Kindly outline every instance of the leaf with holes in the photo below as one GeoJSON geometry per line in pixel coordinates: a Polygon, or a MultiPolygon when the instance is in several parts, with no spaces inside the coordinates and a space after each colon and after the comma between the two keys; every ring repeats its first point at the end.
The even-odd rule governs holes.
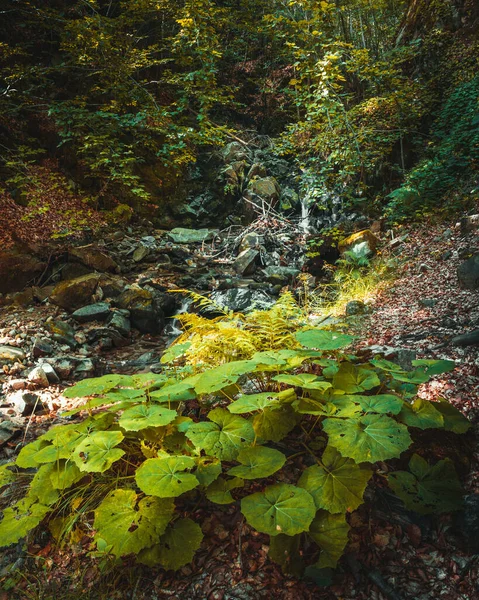
{"type": "Polygon", "coordinates": [[[398,417],[399,421],[410,427],[416,427],[423,430],[430,428],[442,428],[444,424],[444,419],[440,411],[435,408],[436,404],[423,399],[418,399],[411,405],[405,402],[398,417]]]}
{"type": "Polygon", "coordinates": [[[65,490],[84,477],[84,473],[81,473],[76,464],[72,461],[61,460],[53,464],[50,474],[50,481],[53,488],[59,490],[65,490]]]}
{"type": "Polygon", "coordinates": [[[207,456],[203,457],[196,458],[196,466],[195,475],[201,485],[208,486],[219,477],[222,471],[222,466],[220,460],[214,457],[207,456]]]}
{"type": "Polygon", "coordinates": [[[198,394],[210,394],[221,390],[235,383],[245,374],[254,370],[257,365],[255,361],[248,361],[244,360],[227,363],[206,371],[199,375],[198,379],[195,385],[195,389],[198,394]]]}
{"type": "Polygon", "coordinates": [[[345,514],[330,514],[326,511],[320,510],[310,526],[309,534],[322,550],[319,561],[317,565],[320,568],[335,568],[348,542],[348,535],[350,527],[346,521],[345,514]]]}
{"type": "Polygon", "coordinates": [[[341,390],[347,394],[352,394],[372,389],[380,385],[380,381],[376,373],[369,369],[356,366],[348,362],[343,362],[333,378],[333,384],[336,389],[341,390]]]}
{"type": "Polygon", "coordinates": [[[173,515],[175,507],[172,499],[167,500],[154,497],[145,497],[138,501],[138,496],[133,490],[125,489],[117,489],[104,499],[95,511],[94,527],[97,533],[95,537],[103,539],[111,546],[111,551],[117,558],[133,553],[138,554],[143,548],[148,547],[157,542],[165,530],[173,515]]]}
{"type": "Polygon", "coordinates": [[[295,427],[299,420],[299,416],[295,412],[290,406],[286,405],[278,409],[274,409],[268,408],[257,414],[252,418],[252,423],[256,436],[260,439],[266,441],[280,441],[295,427]]]}
{"type": "Polygon", "coordinates": [[[375,462],[397,457],[411,445],[412,441],[406,426],[402,425],[386,415],[371,414],[360,417],[344,420],[333,418],[327,418],[323,423],[323,428],[328,435],[330,445],[337,449],[342,456],[351,458],[356,462],[375,462]]]}
{"type": "Polygon", "coordinates": [[[242,464],[232,468],[228,471],[228,475],[231,475],[245,479],[252,479],[268,477],[283,467],[286,460],[286,456],[277,450],[260,446],[255,446],[241,450],[236,460],[242,464]]]}
{"type": "Polygon", "coordinates": [[[220,476],[217,480],[210,484],[206,490],[206,497],[212,502],[220,505],[233,503],[235,501],[230,491],[244,486],[244,482],[241,478],[226,479],[220,476]]]}
{"type": "Polygon", "coordinates": [[[240,414],[258,411],[270,407],[272,408],[281,406],[277,393],[269,392],[265,393],[251,394],[242,396],[238,399],[228,405],[228,410],[234,414],[240,414]]]}
{"type": "Polygon", "coordinates": [[[3,519],[0,523],[0,547],[5,547],[17,542],[29,532],[36,527],[51,510],[51,507],[43,505],[34,501],[30,498],[26,497],[10,507],[6,508],[3,512],[3,519]]]}
{"type": "Polygon", "coordinates": [[[335,332],[318,329],[312,329],[310,330],[302,331],[295,334],[295,336],[298,341],[303,347],[327,351],[340,349],[349,345],[353,342],[354,338],[351,336],[335,332]]]}
{"type": "Polygon", "coordinates": [[[148,459],[136,470],[135,479],[138,486],[146,494],[163,498],[171,498],[176,497],[195,488],[199,485],[198,479],[192,474],[184,471],[195,467],[195,461],[192,457],[184,456],[173,456],[169,457],[148,459]]]}
{"type": "Polygon", "coordinates": [[[150,399],[159,402],[178,402],[191,400],[196,398],[196,393],[194,390],[194,381],[191,381],[192,377],[178,383],[167,385],[156,391],[150,392],[150,399]]]}
{"type": "Polygon", "coordinates": [[[258,492],[241,499],[241,510],[248,523],[258,531],[273,536],[283,534],[291,536],[308,530],[316,512],[315,504],[311,495],[305,490],[289,484],[276,484],[265,488],[264,492],[258,492]]]}
{"type": "Polygon", "coordinates": [[[119,420],[119,425],[127,431],[138,431],[150,427],[158,427],[167,425],[175,420],[177,416],[177,411],[160,406],[144,404],[140,404],[124,411],[119,420]]]}
{"type": "Polygon", "coordinates": [[[218,408],[209,412],[208,417],[211,421],[192,424],[187,431],[186,435],[196,448],[203,450],[208,454],[216,457],[222,460],[234,460],[239,452],[245,445],[249,445],[253,442],[255,435],[252,425],[245,419],[236,415],[232,415],[225,409],[218,408]]]}
{"type": "Polygon", "coordinates": [[[273,380],[278,382],[283,383],[308,390],[316,390],[323,391],[332,387],[331,383],[322,380],[316,375],[308,373],[302,373],[297,375],[281,374],[273,377],[273,380]]]}
{"type": "Polygon", "coordinates": [[[391,472],[388,477],[388,484],[395,493],[404,503],[408,509],[424,514],[451,512],[462,508],[463,491],[452,462],[448,459],[442,460],[431,466],[420,456],[414,453],[409,464],[409,472],[403,471],[391,472]]]}
{"type": "Polygon", "coordinates": [[[404,404],[403,400],[397,396],[390,394],[380,394],[372,396],[354,395],[345,395],[331,401],[338,409],[336,416],[341,417],[348,417],[356,415],[359,413],[366,413],[391,414],[395,415],[399,414],[404,404]]]}
{"type": "Polygon", "coordinates": [[[298,486],[307,490],[313,498],[317,509],[324,509],[334,514],[354,510],[362,504],[364,492],[372,475],[371,469],[363,465],[358,465],[351,459],[342,457],[333,447],[327,446],[321,459],[322,465],[314,465],[306,469],[302,474],[298,482],[298,486]]]}
{"type": "Polygon", "coordinates": [[[113,463],[120,459],[126,453],[121,449],[115,447],[122,442],[124,438],[123,434],[118,431],[99,431],[93,433],[85,438],[76,448],[72,456],[74,462],[82,472],[103,472],[109,469],[113,463]]]}
{"type": "Polygon", "coordinates": [[[195,553],[201,545],[203,535],[200,526],[187,518],[176,521],[168,527],[165,533],[160,539],[160,543],[142,551],[138,557],[138,561],[151,567],[160,565],[166,570],[177,570],[186,564],[192,561],[195,553]]]}

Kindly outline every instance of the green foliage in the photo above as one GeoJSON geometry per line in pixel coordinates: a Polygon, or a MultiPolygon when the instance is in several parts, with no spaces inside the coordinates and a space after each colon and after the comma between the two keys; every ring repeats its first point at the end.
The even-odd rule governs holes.
{"type": "MultiPolygon", "coordinates": [[[[13,485],[19,475],[30,480],[24,499],[6,510],[0,525],[0,543],[5,546],[17,541],[47,518],[54,529],[73,518],[96,545],[91,557],[120,559],[133,554],[140,563],[176,570],[191,560],[202,539],[201,527],[183,515],[192,515],[191,507],[207,500],[220,505],[238,502],[249,526],[271,537],[271,554],[286,571],[299,575],[307,568],[300,557],[306,535],[317,550],[313,570],[335,568],[348,541],[348,515],[362,504],[377,462],[401,457],[413,445],[414,431],[428,426],[463,433],[470,425],[460,413],[445,402],[431,403],[412,397],[411,389],[434,373],[443,373],[455,365],[447,361],[417,361],[416,370],[407,379],[408,392],[400,393],[397,378],[407,374],[395,364],[379,358],[365,364],[345,351],[353,337],[310,327],[290,327],[290,349],[277,349],[274,334],[272,347],[267,350],[261,327],[269,318],[258,314],[260,343],[253,343],[248,357],[239,359],[232,347],[229,362],[199,368],[196,349],[189,362],[179,367],[177,359],[190,349],[178,343],[179,352],[169,351],[163,374],[111,375],[79,382],[66,392],[69,397],[83,397],[88,416],[79,422],[55,427],[21,450],[16,462],[3,468],[4,482],[13,485]],[[297,454],[309,455],[314,464],[294,461],[297,454]],[[77,498],[72,505],[66,498],[77,498]]],[[[414,454],[408,470],[389,473],[388,484],[409,507],[424,512],[453,511],[460,506],[461,489],[451,460],[442,460],[432,467],[414,454]]],[[[188,334],[194,339],[197,334],[193,327],[188,334]]],[[[239,317],[228,314],[226,323],[239,317]]],[[[222,319],[213,323],[221,330],[222,319]]],[[[254,320],[247,322],[252,332],[254,320]]]]}

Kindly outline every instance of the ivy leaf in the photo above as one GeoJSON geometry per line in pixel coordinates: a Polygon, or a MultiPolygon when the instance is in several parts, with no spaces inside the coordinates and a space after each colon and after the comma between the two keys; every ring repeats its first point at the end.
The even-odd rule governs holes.
{"type": "Polygon", "coordinates": [[[253,412],[260,410],[263,410],[268,407],[274,408],[275,406],[279,407],[280,405],[277,393],[267,392],[265,393],[251,394],[242,396],[238,399],[228,405],[228,410],[234,414],[239,414],[253,412]]]}
{"type": "Polygon", "coordinates": [[[140,552],[143,548],[148,547],[159,540],[160,535],[162,535],[173,515],[175,508],[173,500],[169,499],[166,500],[147,496],[138,502],[138,496],[133,490],[125,489],[117,489],[104,499],[95,512],[94,527],[97,531],[96,538],[104,539],[111,547],[111,552],[118,558],[127,554],[140,552]]]}
{"type": "Polygon", "coordinates": [[[221,390],[228,386],[236,383],[241,376],[254,370],[256,366],[256,361],[237,361],[224,364],[212,369],[207,370],[200,375],[195,385],[195,389],[198,394],[210,394],[221,390]]]}
{"type": "Polygon", "coordinates": [[[399,421],[410,427],[416,427],[423,430],[430,428],[442,428],[444,424],[444,419],[440,411],[435,408],[435,403],[422,399],[418,399],[411,405],[405,402],[398,417],[399,421]]]}
{"type": "Polygon", "coordinates": [[[225,409],[218,408],[209,412],[208,417],[211,421],[192,424],[186,432],[186,436],[193,444],[197,448],[204,450],[207,454],[215,456],[221,460],[234,460],[242,447],[253,442],[255,435],[252,425],[245,419],[236,415],[232,415],[225,409]]]}
{"type": "Polygon", "coordinates": [[[280,565],[284,574],[294,576],[300,578],[304,569],[304,563],[300,554],[300,547],[301,535],[290,536],[281,534],[270,538],[269,551],[269,557],[274,561],[280,565]]]}
{"type": "Polygon", "coordinates": [[[313,329],[299,332],[294,335],[298,341],[303,347],[327,351],[340,349],[349,345],[353,342],[354,338],[351,336],[335,332],[328,331],[321,329],[313,329]]]}
{"type": "Polygon", "coordinates": [[[462,506],[463,491],[452,462],[450,459],[441,460],[432,467],[421,457],[414,453],[409,463],[410,472],[402,471],[397,471],[389,474],[388,479],[389,486],[404,503],[408,509],[424,514],[451,512],[459,510],[462,506]]]}
{"type": "Polygon", "coordinates": [[[295,412],[290,406],[286,405],[278,409],[267,408],[253,417],[252,423],[256,436],[262,440],[267,441],[279,441],[285,437],[296,425],[299,419],[298,415],[295,412]]]}
{"type": "Polygon", "coordinates": [[[235,500],[231,494],[231,490],[243,487],[245,482],[240,478],[226,479],[220,476],[217,480],[210,484],[206,490],[206,496],[210,501],[220,505],[233,503],[235,500]]]}
{"type": "Polygon", "coordinates": [[[372,389],[380,385],[380,381],[376,373],[370,369],[358,367],[348,362],[343,362],[333,378],[333,384],[335,388],[341,390],[347,394],[352,394],[372,389]]]}
{"type": "Polygon", "coordinates": [[[238,453],[237,460],[242,465],[231,468],[227,474],[246,479],[252,479],[268,477],[283,467],[286,460],[286,456],[277,450],[260,446],[245,448],[238,453]]]}
{"type": "Polygon", "coordinates": [[[378,414],[371,414],[355,419],[342,420],[333,418],[324,419],[323,427],[329,437],[329,443],[340,452],[342,456],[351,458],[356,462],[375,462],[397,457],[411,445],[412,441],[406,427],[387,416],[378,414]]]}
{"type": "Polygon", "coordinates": [[[321,380],[317,375],[306,373],[302,373],[297,375],[280,374],[272,378],[276,381],[305,389],[316,390],[322,391],[332,387],[331,383],[321,380]]]}
{"type": "Polygon", "coordinates": [[[173,457],[148,459],[136,470],[135,479],[138,486],[146,494],[163,498],[171,498],[176,497],[195,488],[199,485],[198,479],[193,474],[185,473],[185,470],[195,467],[195,462],[192,457],[184,456],[171,456],[173,457]]]}
{"type": "Polygon", "coordinates": [[[207,456],[205,457],[200,457],[196,459],[196,463],[197,467],[194,473],[200,484],[204,486],[208,486],[219,477],[222,471],[222,466],[220,460],[214,457],[207,456]]]}
{"type": "Polygon", "coordinates": [[[123,441],[124,437],[120,431],[99,431],[93,433],[85,438],[76,448],[72,457],[81,472],[103,472],[109,469],[113,463],[120,459],[125,453],[124,451],[115,447],[123,441]]]}
{"type": "Polygon", "coordinates": [[[34,501],[27,496],[12,506],[7,508],[3,512],[3,519],[0,523],[0,547],[5,547],[17,542],[29,532],[36,527],[51,510],[51,507],[43,505],[34,501]]]}
{"type": "Polygon", "coordinates": [[[444,430],[451,431],[457,434],[461,434],[465,433],[470,429],[472,425],[463,414],[445,399],[439,398],[439,402],[435,402],[434,407],[442,414],[444,421],[444,430]]]}
{"type": "Polygon", "coordinates": [[[320,569],[325,568],[335,568],[348,542],[348,534],[350,528],[346,521],[345,514],[330,514],[326,511],[320,510],[310,526],[309,534],[322,550],[319,561],[317,565],[320,569]]]}
{"type": "Polygon", "coordinates": [[[160,543],[150,548],[143,550],[138,557],[138,561],[151,567],[160,564],[165,570],[177,570],[186,564],[191,562],[203,539],[203,535],[200,527],[190,519],[180,519],[168,527],[165,533],[160,539],[160,543]]]}
{"type": "Polygon", "coordinates": [[[119,425],[127,431],[138,431],[150,427],[157,427],[167,425],[175,420],[177,416],[177,412],[164,407],[144,404],[140,404],[124,411],[119,420],[119,425]]]}
{"type": "Polygon", "coordinates": [[[441,374],[452,371],[456,366],[455,361],[447,360],[418,359],[412,361],[412,366],[418,367],[422,369],[430,376],[441,374]]]}
{"type": "Polygon", "coordinates": [[[248,523],[259,532],[266,533],[272,536],[283,534],[291,536],[308,530],[316,512],[315,504],[311,495],[305,490],[289,484],[276,484],[266,488],[263,492],[258,492],[241,499],[241,510],[248,523]]]}
{"type": "Polygon", "coordinates": [[[298,482],[298,486],[307,490],[313,498],[317,509],[324,509],[333,514],[356,510],[363,502],[363,494],[372,475],[371,469],[363,465],[358,465],[351,459],[342,457],[333,447],[327,446],[321,459],[322,465],[314,465],[306,469],[302,474],[298,482]]]}

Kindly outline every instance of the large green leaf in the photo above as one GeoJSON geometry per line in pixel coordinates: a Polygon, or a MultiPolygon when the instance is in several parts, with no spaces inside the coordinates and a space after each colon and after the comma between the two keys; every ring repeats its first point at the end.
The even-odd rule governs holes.
{"type": "Polygon", "coordinates": [[[380,381],[376,373],[370,369],[362,367],[357,367],[351,363],[347,362],[343,362],[333,378],[333,384],[336,389],[341,390],[347,394],[352,394],[372,389],[380,385],[380,381]]]}
{"type": "Polygon", "coordinates": [[[314,501],[311,495],[303,489],[287,484],[276,484],[266,488],[263,492],[258,492],[241,499],[241,509],[248,523],[258,531],[274,536],[281,534],[294,535],[308,530],[316,512],[314,501]]]}
{"type": "Polygon", "coordinates": [[[298,416],[290,406],[286,405],[278,409],[267,408],[261,412],[257,413],[252,419],[252,423],[256,436],[260,439],[266,441],[279,441],[285,437],[296,425],[298,421],[298,416]]]}
{"type": "Polygon", "coordinates": [[[424,368],[420,368],[413,371],[403,372],[405,373],[396,372],[392,373],[393,378],[398,381],[411,384],[421,384],[426,382],[431,378],[424,368]]]}
{"type": "Polygon", "coordinates": [[[255,437],[255,433],[251,424],[244,418],[231,414],[225,409],[218,408],[213,410],[208,414],[209,422],[192,423],[186,433],[187,438],[193,443],[195,447],[204,450],[207,454],[212,455],[222,460],[234,460],[241,448],[252,443],[255,437]]]}
{"type": "Polygon", "coordinates": [[[456,366],[455,361],[447,360],[420,359],[419,359],[411,361],[413,366],[418,367],[422,369],[430,376],[441,374],[452,371],[456,366]]]}
{"type": "Polygon", "coordinates": [[[246,479],[252,479],[268,477],[283,467],[286,460],[286,456],[277,450],[260,446],[245,448],[238,453],[237,460],[242,465],[231,468],[227,474],[246,479]]]}
{"type": "Polygon", "coordinates": [[[0,523],[0,547],[5,547],[17,542],[29,532],[36,527],[51,510],[51,507],[43,505],[34,501],[30,498],[26,497],[10,507],[6,508],[3,512],[3,519],[0,523]]]}
{"type": "Polygon", "coordinates": [[[273,377],[273,380],[278,382],[283,383],[308,390],[318,390],[322,391],[332,387],[331,383],[322,380],[316,375],[308,373],[302,373],[297,375],[287,374],[281,374],[273,377]]]}
{"type": "Polygon", "coordinates": [[[132,380],[130,376],[126,375],[113,374],[109,374],[101,377],[82,380],[66,390],[64,390],[63,395],[68,398],[84,397],[104,394],[112,389],[122,385],[126,387],[132,386],[132,380]]]}
{"type": "Polygon", "coordinates": [[[300,547],[301,535],[290,536],[281,534],[270,538],[269,551],[269,557],[281,566],[283,573],[297,577],[301,577],[304,568],[304,564],[300,552],[300,547]]]}
{"type": "Polygon", "coordinates": [[[221,390],[237,382],[241,376],[254,370],[257,362],[244,360],[227,363],[203,372],[199,377],[195,385],[195,389],[198,394],[210,394],[221,390]]]}
{"type": "Polygon", "coordinates": [[[322,550],[318,565],[319,568],[335,568],[348,542],[348,533],[350,528],[346,521],[345,514],[330,514],[326,511],[320,510],[310,526],[309,534],[319,546],[322,550]]]}
{"type": "Polygon", "coordinates": [[[333,447],[327,446],[321,459],[322,465],[314,465],[306,469],[302,474],[297,485],[307,490],[312,495],[317,509],[324,509],[334,514],[354,510],[363,503],[363,495],[372,473],[371,469],[363,465],[358,465],[351,459],[342,457],[333,447]]]}
{"type": "Polygon", "coordinates": [[[209,485],[218,478],[222,471],[222,466],[220,460],[215,457],[206,456],[204,457],[200,457],[196,459],[196,466],[195,475],[201,485],[205,486],[209,485]]]}
{"type": "Polygon", "coordinates": [[[231,494],[231,490],[243,487],[245,482],[241,479],[236,477],[231,479],[227,479],[220,477],[210,484],[206,490],[206,496],[210,501],[220,505],[233,503],[235,500],[231,494]]]}
{"type": "Polygon", "coordinates": [[[341,349],[351,344],[354,338],[351,336],[321,329],[311,329],[305,331],[297,332],[295,335],[296,338],[303,347],[327,351],[341,349]]]}
{"type": "Polygon", "coordinates": [[[163,354],[160,360],[161,364],[166,364],[172,362],[184,354],[188,350],[191,345],[191,341],[179,344],[172,344],[163,354]]]}
{"type": "Polygon", "coordinates": [[[139,554],[138,561],[149,566],[161,565],[165,570],[176,570],[188,563],[192,561],[195,553],[201,545],[203,535],[200,527],[190,519],[180,519],[168,527],[165,533],[161,538],[160,543],[150,548],[144,550],[139,554]]]}
{"type": "Polygon", "coordinates": [[[16,464],[14,462],[4,463],[4,464],[0,466],[0,488],[4,486],[9,484],[15,480],[18,475],[10,469],[16,464]]]}
{"type": "Polygon", "coordinates": [[[103,472],[110,468],[112,464],[121,458],[125,453],[123,450],[115,447],[123,441],[124,437],[120,431],[99,431],[93,433],[85,438],[76,448],[72,456],[73,460],[81,472],[103,472]]]}
{"type": "Polygon", "coordinates": [[[51,480],[50,478],[55,464],[45,464],[40,467],[31,482],[28,494],[28,497],[42,505],[47,505],[51,506],[56,503],[60,496],[59,491],[52,487],[51,480]]]}
{"type": "Polygon", "coordinates": [[[472,425],[463,414],[445,399],[439,398],[439,401],[434,404],[434,407],[442,414],[444,421],[444,429],[459,434],[465,433],[470,429],[472,425]]]}
{"type": "Polygon", "coordinates": [[[228,410],[234,414],[240,414],[258,411],[259,410],[263,410],[268,407],[279,407],[280,405],[277,393],[269,392],[264,393],[252,394],[242,396],[238,399],[228,405],[228,410]]]}
{"type": "Polygon", "coordinates": [[[133,553],[137,554],[141,550],[157,542],[165,530],[173,515],[175,507],[172,499],[161,499],[153,497],[145,497],[138,502],[138,496],[133,490],[125,489],[117,489],[104,499],[95,512],[94,527],[97,531],[96,538],[104,539],[111,547],[111,552],[118,557],[133,553]]]}
{"type": "Polygon", "coordinates": [[[191,377],[181,382],[163,386],[161,389],[150,393],[150,399],[151,399],[157,402],[174,402],[187,401],[196,398],[196,393],[194,390],[194,382],[191,377]]]}
{"type": "Polygon", "coordinates": [[[324,419],[323,427],[329,437],[329,443],[339,451],[342,456],[351,458],[356,462],[375,462],[397,457],[411,445],[412,441],[406,427],[387,416],[378,414],[369,414],[362,417],[344,420],[333,418],[324,419]]]}
{"type": "Polygon", "coordinates": [[[141,490],[147,494],[163,498],[173,498],[193,489],[199,485],[198,479],[192,474],[184,471],[195,467],[195,461],[192,457],[184,456],[171,456],[171,457],[147,459],[137,470],[135,476],[136,483],[141,490]]]}
{"type": "Polygon", "coordinates": [[[335,416],[342,417],[349,417],[357,415],[361,413],[374,413],[385,414],[389,413],[395,415],[400,412],[404,404],[403,400],[397,396],[390,394],[380,394],[371,396],[357,395],[347,395],[332,399],[332,403],[338,408],[337,412],[335,416]]]}
{"type": "Polygon", "coordinates": [[[442,428],[444,424],[444,419],[440,411],[436,409],[436,403],[421,399],[417,399],[412,405],[404,403],[401,411],[398,417],[399,421],[411,427],[416,427],[420,429],[437,428],[442,428]]]}
{"type": "Polygon", "coordinates": [[[119,420],[119,425],[127,431],[137,431],[149,427],[155,427],[164,426],[174,421],[177,416],[177,411],[160,406],[148,404],[140,404],[124,411],[119,420]]]}
{"type": "Polygon", "coordinates": [[[395,363],[382,358],[374,359],[369,362],[374,366],[382,370],[395,373],[405,373],[405,370],[399,365],[395,363]]]}
{"type": "Polygon", "coordinates": [[[17,466],[23,468],[37,468],[42,462],[37,460],[37,456],[40,451],[41,450],[46,447],[50,447],[51,445],[48,440],[42,439],[38,439],[23,447],[20,451],[17,457],[16,462],[17,466]]]}
{"type": "Polygon", "coordinates": [[[388,477],[388,484],[396,494],[405,503],[406,507],[422,514],[441,513],[459,510],[462,506],[463,491],[452,462],[448,459],[442,460],[431,466],[420,456],[414,454],[411,459],[409,465],[410,472],[398,471],[390,473],[388,477]]]}
{"type": "Polygon", "coordinates": [[[76,464],[72,461],[61,460],[61,461],[56,462],[52,465],[52,469],[50,475],[50,481],[53,488],[60,490],[65,490],[84,477],[84,473],[81,473],[76,464]]]}

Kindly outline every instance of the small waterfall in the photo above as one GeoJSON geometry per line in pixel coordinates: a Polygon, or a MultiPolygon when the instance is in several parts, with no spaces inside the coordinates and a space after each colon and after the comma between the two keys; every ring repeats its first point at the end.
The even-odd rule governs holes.
{"type": "Polygon", "coordinates": [[[309,204],[307,195],[306,197],[301,198],[301,217],[299,222],[299,226],[301,230],[305,233],[309,233],[310,229],[310,211],[309,204]]]}
{"type": "MultiPolygon", "coordinates": [[[[180,322],[176,319],[171,318],[168,323],[163,330],[163,334],[169,338],[169,342],[173,342],[175,338],[176,338],[184,332],[180,327],[180,322]]],[[[183,301],[178,311],[176,311],[176,314],[182,314],[188,312],[192,300],[188,299],[183,301]]]]}

